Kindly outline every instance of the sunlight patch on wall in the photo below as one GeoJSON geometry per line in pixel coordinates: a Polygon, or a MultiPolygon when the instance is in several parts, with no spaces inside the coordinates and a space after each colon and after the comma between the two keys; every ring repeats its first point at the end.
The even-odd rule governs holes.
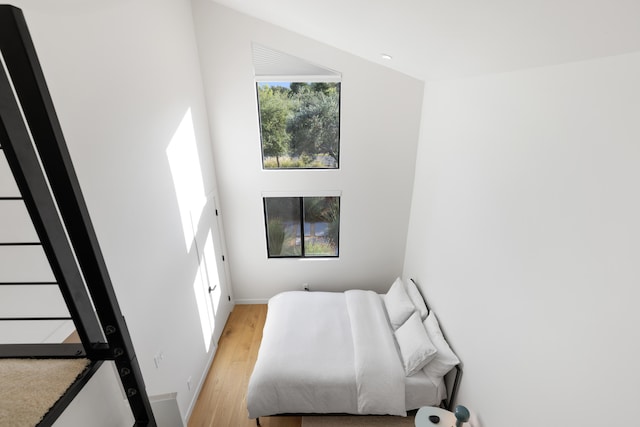
{"type": "Polygon", "coordinates": [[[214,319],[212,315],[211,302],[208,293],[208,287],[202,273],[203,273],[203,266],[201,261],[196,274],[193,285],[193,288],[198,310],[205,347],[205,350],[208,354],[210,346],[212,333],[213,333],[214,319]]]}
{"type": "Polygon", "coordinates": [[[210,309],[209,316],[214,319],[220,302],[221,294],[221,289],[217,261],[217,257],[215,251],[212,232],[210,229],[205,243],[203,259],[207,280],[208,278],[208,286],[212,289],[211,293],[211,297],[208,301],[214,305],[210,309]]]}
{"type": "Polygon", "coordinates": [[[215,326],[215,316],[220,302],[221,294],[221,288],[219,278],[212,232],[213,231],[209,230],[202,255],[200,257],[198,269],[194,286],[194,291],[196,299],[206,351],[209,352],[210,342],[215,326]]]}
{"type": "Polygon", "coordinates": [[[206,197],[192,118],[191,109],[188,109],[170,142],[166,151],[174,183],[183,229],[187,251],[190,250],[201,215],[206,202],[206,197]]]}
{"type": "Polygon", "coordinates": [[[193,286],[197,304],[206,351],[209,352],[210,342],[215,326],[215,318],[221,299],[222,295],[215,249],[214,245],[213,232],[209,228],[203,250],[202,251],[196,241],[196,251],[199,255],[199,263],[195,281],[193,286]]]}

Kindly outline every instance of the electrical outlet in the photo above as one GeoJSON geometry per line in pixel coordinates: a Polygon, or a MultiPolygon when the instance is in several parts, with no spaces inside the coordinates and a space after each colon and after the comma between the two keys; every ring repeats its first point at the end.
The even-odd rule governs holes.
{"type": "Polygon", "coordinates": [[[310,291],[309,284],[307,283],[303,283],[303,290],[306,291],[310,291]]]}
{"type": "Polygon", "coordinates": [[[154,356],[154,362],[156,369],[159,369],[162,361],[164,360],[164,353],[161,351],[154,356]]]}

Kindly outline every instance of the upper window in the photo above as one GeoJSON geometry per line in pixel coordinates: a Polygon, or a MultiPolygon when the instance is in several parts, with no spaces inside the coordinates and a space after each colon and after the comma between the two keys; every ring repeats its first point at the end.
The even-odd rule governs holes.
{"type": "Polygon", "coordinates": [[[262,160],[264,169],[335,169],[339,167],[340,159],[340,117],[341,73],[309,62],[303,59],[262,46],[254,43],[252,47],[260,126],[262,160]]]}
{"type": "Polygon", "coordinates": [[[258,82],[257,87],[261,136],[263,165],[264,169],[290,169],[294,168],[311,169],[329,169],[338,168],[339,162],[340,83],[332,82],[258,82]]]}

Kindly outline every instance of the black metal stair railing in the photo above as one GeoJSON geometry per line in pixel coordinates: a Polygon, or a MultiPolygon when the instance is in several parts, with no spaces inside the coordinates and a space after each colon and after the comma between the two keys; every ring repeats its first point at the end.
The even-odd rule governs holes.
{"type": "MultiPolygon", "coordinates": [[[[41,246],[55,280],[19,283],[26,285],[58,285],[82,344],[0,344],[0,357],[88,357],[92,362],[93,373],[104,359],[113,361],[117,369],[137,426],[152,426],[156,425],[132,342],[104,261],[41,68],[22,11],[14,6],[0,5],[0,50],[2,61],[0,73],[0,146],[21,195],[0,196],[0,201],[23,201],[40,242],[4,242],[4,246],[41,246]]],[[[63,410],[67,402],[53,408],[41,425],[49,425],[63,410]]],[[[57,316],[20,318],[24,321],[61,319],[57,316]]],[[[78,393],[83,384],[80,382],[72,387],[71,394],[78,393]]],[[[18,318],[8,317],[4,321],[14,321],[18,318]]]]}

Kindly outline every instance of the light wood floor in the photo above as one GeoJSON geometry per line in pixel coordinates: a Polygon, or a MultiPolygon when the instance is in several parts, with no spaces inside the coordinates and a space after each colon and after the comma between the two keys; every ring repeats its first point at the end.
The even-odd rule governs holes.
{"type": "MultiPolygon", "coordinates": [[[[248,418],[246,403],[246,394],[248,382],[256,360],[267,310],[267,305],[236,305],[228,320],[220,339],[214,359],[191,416],[188,427],[256,427],[256,421],[248,418]]],[[[261,426],[268,427],[301,427],[301,417],[266,417],[260,419],[261,426]]]]}

